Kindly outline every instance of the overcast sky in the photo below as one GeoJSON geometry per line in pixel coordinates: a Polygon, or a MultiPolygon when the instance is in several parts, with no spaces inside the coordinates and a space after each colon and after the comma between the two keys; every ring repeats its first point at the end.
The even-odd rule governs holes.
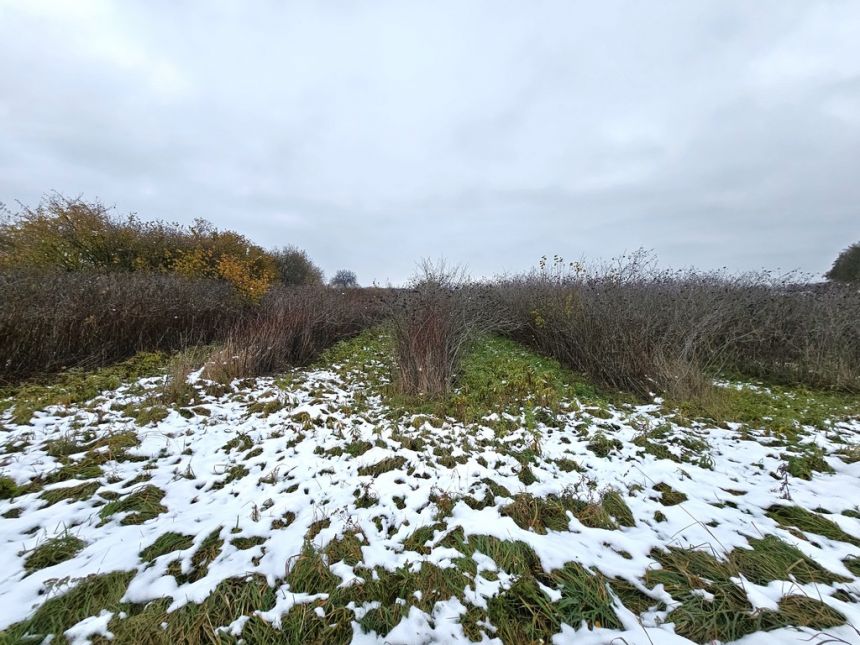
{"type": "Polygon", "coordinates": [[[345,2],[117,0],[113,2],[0,0],[0,202],[35,205],[47,190],[100,199],[125,213],[188,223],[198,216],[244,233],[263,246],[294,244],[306,249],[329,275],[342,266],[355,270],[361,283],[404,280],[421,257],[444,256],[477,276],[530,269],[544,253],[574,259],[608,257],[640,247],[653,249],[665,265],[731,269],[794,268],[821,274],[841,249],[860,238],[860,2],[799,0],[622,2],[390,1],[345,2]]]}

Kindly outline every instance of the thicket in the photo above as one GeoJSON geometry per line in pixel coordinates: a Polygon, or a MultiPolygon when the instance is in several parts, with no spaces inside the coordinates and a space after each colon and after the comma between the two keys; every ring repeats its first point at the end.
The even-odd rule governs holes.
{"type": "Polygon", "coordinates": [[[640,252],[606,265],[591,267],[578,263],[565,264],[559,257],[549,264],[544,260],[538,272],[500,282],[499,289],[513,314],[516,325],[512,336],[590,377],[603,386],[646,396],[655,392],[681,400],[702,395],[710,388],[714,375],[729,373],[852,391],[860,391],[860,293],[848,287],[802,283],[796,275],[778,276],[764,273],[733,276],[722,272],[673,271],[657,269],[652,257],[640,252]]]}
{"type": "Polygon", "coordinates": [[[20,212],[6,217],[0,225],[0,269],[45,269],[73,272],[143,272],[172,273],[188,278],[224,280],[250,301],[258,301],[277,279],[279,266],[274,256],[236,232],[219,230],[200,218],[190,227],[159,221],[142,221],[134,215],[119,217],[101,203],[54,194],[47,197],[35,208],[24,207],[20,212]]]}
{"type": "Polygon", "coordinates": [[[171,350],[193,345],[210,343],[221,338],[234,323],[246,314],[250,306],[224,281],[193,279],[166,273],[92,273],[24,270],[0,271],[0,382],[8,382],[69,367],[92,368],[126,358],[140,351],[171,350]]]}
{"type": "MultiPolygon", "coordinates": [[[[396,383],[403,394],[444,396],[456,386],[460,360],[468,344],[479,334],[501,333],[553,358],[607,388],[648,396],[657,393],[680,401],[707,395],[715,376],[736,375],[852,392],[860,392],[860,292],[847,280],[813,285],[805,276],[664,270],[642,251],[599,266],[544,260],[535,272],[490,283],[471,282],[462,271],[426,261],[407,289],[394,290],[323,287],[322,274],[303,252],[291,247],[268,253],[242,236],[198,221],[191,227],[116,217],[102,205],[52,195],[36,207],[6,218],[0,226],[0,381],[11,381],[68,367],[95,367],[144,351],[179,349],[193,344],[222,343],[206,371],[221,380],[273,372],[287,365],[305,365],[330,345],[386,318],[395,339],[396,383]]],[[[354,274],[342,270],[333,281],[343,287],[355,284],[354,274]]],[[[839,257],[854,257],[853,246],[839,257]]]]}
{"type": "Polygon", "coordinates": [[[851,245],[842,251],[835,261],[830,270],[826,273],[825,277],[830,280],[838,282],[860,284],[860,242],[851,245]]]}
{"type": "Polygon", "coordinates": [[[204,372],[205,377],[221,382],[228,382],[238,378],[269,374],[288,366],[299,366],[308,364],[324,350],[340,340],[348,338],[381,321],[391,294],[383,290],[338,290],[321,287],[276,287],[266,294],[258,306],[229,330],[223,344],[207,362],[204,372]]]}
{"type": "Polygon", "coordinates": [[[96,367],[130,356],[139,351],[171,350],[235,338],[238,329],[278,318],[282,334],[296,333],[297,327],[282,324],[288,319],[314,320],[323,303],[333,311],[322,284],[322,273],[303,252],[291,246],[269,253],[234,231],[221,231],[201,219],[189,227],[157,221],[143,221],[132,215],[120,218],[102,204],[52,194],[34,208],[23,207],[20,212],[6,215],[0,223],[0,382],[9,382],[70,367],[96,367]],[[282,294],[266,298],[280,284],[318,284],[317,296],[293,296],[288,306],[309,311],[273,314],[272,302],[285,302],[282,294]]]}
{"type": "Polygon", "coordinates": [[[288,246],[271,251],[276,265],[278,278],[281,284],[289,286],[321,286],[323,282],[323,271],[312,262],[305,251],[292,246],[288,246]]]}

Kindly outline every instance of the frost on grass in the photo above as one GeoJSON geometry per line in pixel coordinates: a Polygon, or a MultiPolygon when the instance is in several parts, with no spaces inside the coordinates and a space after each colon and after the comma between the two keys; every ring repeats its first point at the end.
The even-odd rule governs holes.
{"type": "Polygon", "coordinates": [[[426,407],[418,415],[384,397],[385,357],[366,353],[359,370],[336,351],[326,366],[218,387],[192,375],[182,404],[160,405],[166,379],[152,376],[108,390],[87,401],[43,407],[28,415],[9,407],[2,415],[0,625],[11,642],[53,634],[73,642],[209,642],[214,637],[255,642],[427,642],[584,642],[669,643],[725,641],[801,643],[822,632],[849,643],[859,640],[851,625],[860,625],[860,462],[857,458],[860,422],[848,420],[792,428],[791,439],[753,423],[693,422],[661,405],[609,404],[572,389],[561,397],[544,390],[541,400],[478,414],[465,397],[453,398],[468,423],[426,407]]]}

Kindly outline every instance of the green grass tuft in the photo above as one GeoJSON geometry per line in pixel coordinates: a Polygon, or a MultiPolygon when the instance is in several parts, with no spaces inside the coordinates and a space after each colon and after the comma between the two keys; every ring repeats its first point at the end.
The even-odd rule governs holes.
{"type": "Polygon", "coordinates": [[[140,558],[146,562],[151,562],[163,555],[179,550],[185,550],[190,548],[193,544],[193,536],[181,534],[176,532],[167,532],[158,537],[151,545],[143,549],[139,554],[140,558]]]}
{"type": "Polygon", "coordinates": [[[84,541],[68,533],[47,540],[33,549],[25,559],[24,568],[28,573],[55,565],[75,557],[86,545],[84,541]]]}
{"type": "Polygon", "coordinates": [[[110,517],[118,513],[130,513],[121,519],[121,524],[126,525],[140,524],[168,510],[161,502],[165,493],[160,489],[152,485],[146,485],[121,498],[110,502],[103,507],[99,514],[103,523],[110,517]]]}

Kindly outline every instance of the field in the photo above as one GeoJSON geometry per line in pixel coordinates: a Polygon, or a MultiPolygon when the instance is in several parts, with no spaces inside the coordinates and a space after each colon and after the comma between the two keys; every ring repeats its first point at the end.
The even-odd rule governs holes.
{"type": "Polygon", "coordinates": [[[115,216],[103,206],[55,195],[0,225],[0,643],[250,643],[597,643],[665,645],[685,643],[860,643],[860,289],[846,280],[812,281],[802,276],[666,270],[644,250],[594,266],[543,257],[533,272],[475,282],[462,269],[425,261],[407,286],[362,288],[348,269],[329,281],[300,249],[264,250],[236,232],[115,216]]]}
{"type": "Polygon", "coordinates": [[[674,402],[662,396],[639,397],[596,386],[592,380],[506,337],[479,332],[463,352],[456,381],[445,396],[412,395],[397,388],[396,329],[384,322],[330,347],[306,367],[284,368],[271,375],[211,381],[200,367],[206,349],[139,355],[118,364],[10,385],[2,392],[2,426],[0,642],[122,642],[127,643],[565,642],[588,643],[860,643],[860,419],[860,400],[853,394],[722,378],[707,399],[674,402]]]}

